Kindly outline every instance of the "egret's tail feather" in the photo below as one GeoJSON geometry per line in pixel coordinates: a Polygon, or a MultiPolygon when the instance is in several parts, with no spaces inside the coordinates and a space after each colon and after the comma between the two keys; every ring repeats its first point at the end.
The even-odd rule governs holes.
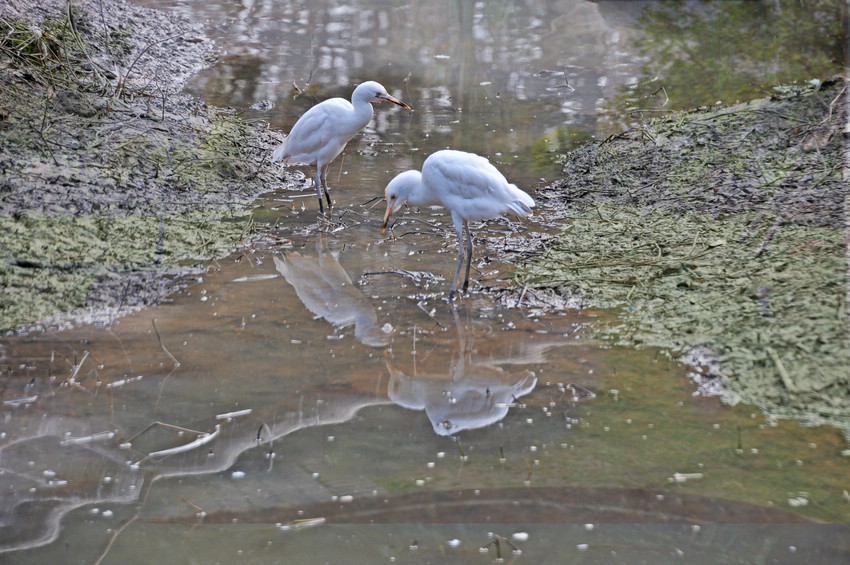
{"type": "Polygon", "coordinates": [[[286,156],[286,152],[288,137],[275,149],[272,159],[272,162],[276,162],[285,160],[286,156]]]}

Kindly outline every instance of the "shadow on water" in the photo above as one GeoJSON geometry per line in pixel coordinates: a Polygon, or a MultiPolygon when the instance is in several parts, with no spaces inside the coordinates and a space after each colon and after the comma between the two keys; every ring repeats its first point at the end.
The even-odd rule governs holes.
{"type": "MultiPolygon", "coordinates": [[[[805,429],[695,396],[686,369],[657,351],[609,349],[582,340],[582,327],[609,313],[573,310],[547,312],[500,308],[478,286],[499,287],[510,274],[510,258],[480,245],[473,268],[473,291],[454,310],[443,300],[455,262],[454,237],[444,211],[410,211],[387,238],[379,234],[383,203],[372,201],[391,177],[445,146],[486,154],[513,181],[528,190],[557,170],[530,149],[550,155],[553,145],[598,135],[598,105],[638,78],[641,56],[629,49],[636,29],[635,3],[589,2],[388,3],[178,2],[155,1],[207,21],[227,54],[198,77],[191,88],[213,104],[235,106],[285,132],[306,108],[331,95],[349,96],[353,83],[374,78],[415,107],[414,114],[378,108],[372,123],[334,164],[328,176],[336,204],[331,222],[317,220],[315,194],[308,185],[259,200],[254,220],[266,227],[250,248],[215,263],[169,302],[106,325],[3,339],[3,426],[0,432],[0,547],[11,562],[185,563],[190,562],[487,562],[499,557],[538,563],[580,559],[586,562],[847,562],[847,526],[814,525],[816,519],[847,524],[845,443],[834,429],[805,429]],[[263,99],[275,103],[272,111],[250,108],[263,99]]],[[[503,244],[548,230],[533,217],[518,229],[491,222],[487,234],[503,244]]]]}

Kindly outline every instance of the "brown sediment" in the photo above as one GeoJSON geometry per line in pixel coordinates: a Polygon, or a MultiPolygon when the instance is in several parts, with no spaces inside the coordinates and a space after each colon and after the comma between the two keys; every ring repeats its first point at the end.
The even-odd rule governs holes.
{"type": "Polygon", "coordinates": [[[264,157],[275,142],[271,133],[180,92],[184,80],[202,66],[212,47],[201,27],[173,15],[124,2],[24,0],[0,5],[0,229],[4,233],[0,256],[0,281],[5,289],[0,302],[0,332],[41,322],[40,326],[59,324],[68,317],[44,318],[67,311],[87,312],[88,320],[108,318],[163,299],[200,262],[225,255],[241,242],[251,229],[250,210],[255,195],[284,183],[264,157]]]}

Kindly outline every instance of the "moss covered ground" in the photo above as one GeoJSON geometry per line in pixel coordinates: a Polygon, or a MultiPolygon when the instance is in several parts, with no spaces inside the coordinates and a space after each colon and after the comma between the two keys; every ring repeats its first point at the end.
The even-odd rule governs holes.
{"type": "Polygon", "coordinates": [[[614,344],[662,347],[674,355],[708,364],[711,377],[721,379],[727,400],[755,404],[771,414],[849,428],[850,416],[850,347],[847,312],[847,254],[845,224],[848,190],[843,174],[843,125],[846,121],[846,83],[842,79],[786,89],[772,98],[729,107],[671,113],[599,143],[582,146],[565,157],[565,179],[549,188],[542,197],[550,216],[566,222],[567,228],[525,263],[522,275],[530,286],[557,288],[564,294],[577,294],[591,307],[617,308],[617,321],[597,327],[597,336],[614,344]]]}
{"type": "Polygon", "coordinates": [[[161,299],[167,290],[155,285],[141,285],[128,297],[122,277],[167,271],[222,256],[233,249],[247,234],[253,197],[281,182],[264,157],[273,143],[269,134],[227,112],[179,93],[183,78],[199,67],[210,47],[200,28],[174,16],[125,3],[65,2],[50,0],[21,15],[26,6],[0,6],[0,230],[0,283],[5,288],[0,303],[0,332],[29,326],[53,314],[88,307],[96,294],[98,306],[139,306],[161,299]]]}

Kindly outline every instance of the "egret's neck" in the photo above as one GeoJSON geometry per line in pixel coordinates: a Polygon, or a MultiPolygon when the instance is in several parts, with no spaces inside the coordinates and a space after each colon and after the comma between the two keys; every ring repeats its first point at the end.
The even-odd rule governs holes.
{"type": "Polygon", "coordinates": [[[371,103],[361,98],[356,98],[352,100],[353,110],[351,121],[351,129],[356,133],[363,129],[371,121],[373,114],[373,108],[371,103]]]}
{"type": "Polygon", "coordinates": [[[410,180],[410,184],[407,201],[412,205],[417,206],[441,206],[442,204],[436,192],[431,189],[430,186],[422,182],[421,175],[418,178],[410,180]]]}

